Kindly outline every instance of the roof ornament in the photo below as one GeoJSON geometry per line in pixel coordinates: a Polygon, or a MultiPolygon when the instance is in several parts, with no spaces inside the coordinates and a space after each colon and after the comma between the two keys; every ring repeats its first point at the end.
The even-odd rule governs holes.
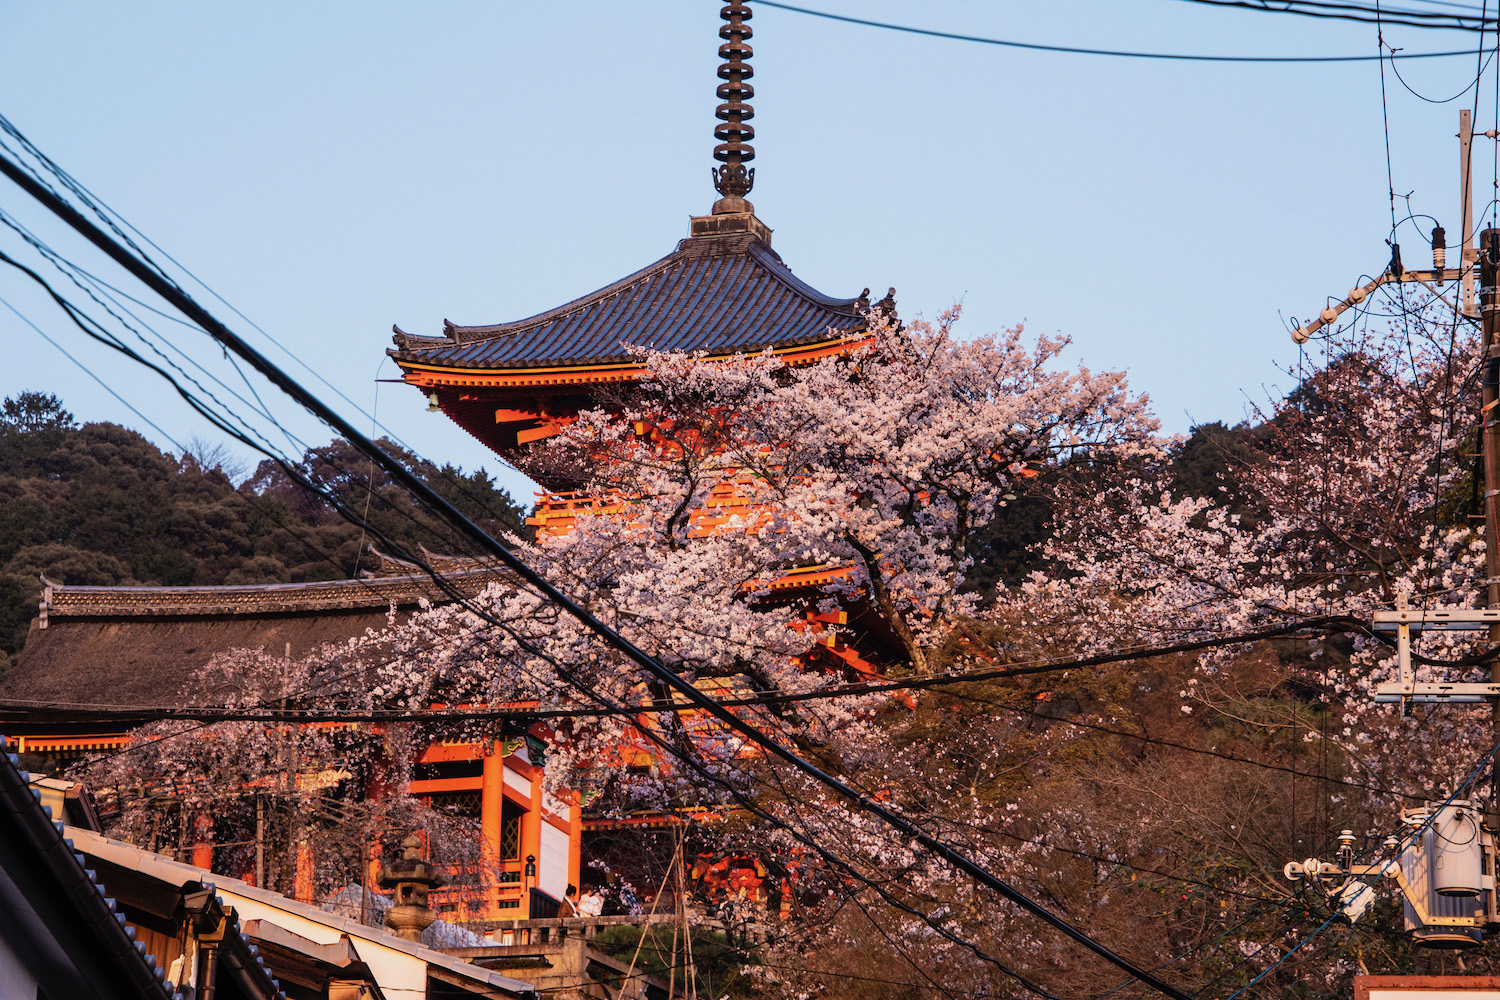
{"type": "Polygon", "coordinates": [[[719,141],[713,156],[723,165],[711,170],[715,187],[721,197],[713,206],[712,215],[753,212],[753,205],[744,198],[753,187],[755,170],[744,165],[755,157],[753,145],[754,128],[747,123],[755,114],[748,101],[754,96],[753,87],[747,82],[754,74],[748,63],[754,52],[748,42],[753,33],[747,23],[753,16],[749,6],[741,0],[733,0],[721,8],[720,17],[726,22],[718,32],[725,41],[719,48],[720,58],[725,60],[718,69],[718,77],[723,81],[716,90],[721,102],[715,112],[720,121],[713,132],[719,141]]]}

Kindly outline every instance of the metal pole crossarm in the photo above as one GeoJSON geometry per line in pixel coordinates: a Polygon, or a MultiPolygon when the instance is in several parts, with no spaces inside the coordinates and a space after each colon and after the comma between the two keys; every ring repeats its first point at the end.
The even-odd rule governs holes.
{"type": "Polygon", "coordinates": [[[1372,613],[1372,629],[1378,632],[1396,632],[1398,680],[1379,684],[1373,699],[1378,703],[1402,704],[1404,713],[1412,704],[1470,704],[1490,702],[1500,703],[1500,681],[1485,683],[1439,682],[1417,682],[1412,664],[1410,642],[1412,633],[1427,629],[1445,631],[1488,631],[1500,626],[1500,609],[1415,610],[1408,608],[1406,594],[1397,594],[1397,609],[1372,613]]]}
{"type": "Polygon", "coordinates": [[[1375,611],[1371,617],[1374,630],[1381,632],[1396,632],[1403,623],[1413,632],[1428,630],[1457,631],[1482,631],[1493,625],[1500,624],[1500,609],[1407,610],[1398,608],[1390,611],[1383,610],[1375,611]]]}
{"type": "Polygon", "coordinates": [[[161,276],[6,157],[0,155],[0,172],[198,325],[217,342],[234,353],[365,454],[407,490],[463,532],[539,592],[639,666],[688,698],[694,705],[773,756],[837,793],[856,808],[874,816],[964,873],[1146,985],[1175,1000],[1189,1000],[1193,998],[1116,953],[909,820],[819,768],[744,721],[586,610],[472,521],[419,478],[287,374],[236,335],[178,287],[161,276]]]}
{"type": "Polygon", "coordinates": [[[1388,704],[1476,704],[1493,702],[1500,698],[1500,683],[1420,682],[1387,682],[1378,686],[1373,700],[1377,703],[1388,704]]]}
{"type": "Polygon", "coordinates": [[[1442,917],[1432,915],[1428,908],[1426,894],[1412,884],[1398,861],[1393,860],[1375,864],[1340,866],[1336,863],[1318,862],[1318,870],[1314,872],[1308,862],[1294,862],[1286,865],[1282,871],[1288,879],[1327,882],[1342,879],[1345,886],[1351,880],[1370,881],[1389,879],[1397,884],[1406,900],[1411,905],[1421,924],[1431,926],[1475,926],[1475,917],[1442,917]]]}
{"type": "Polygon", "coordinates": [[[1457,303],[1449,302],[1459,314],[1470,320],[1481,318],[1474,301],[1474,265],[1479,259],[1478,250],[1472,246],[1473,204],[1471,159],[1472,133],[1472,112],[1468,109],[1461,109],[1459,126],[1461,206],[1460,211],[1459,268],[1446,268],[1441,227],[1433,231],[1434,267],[1430,270],[1406,270],[1400,265],[1399,247],[1392,243],[1393,259],[1385,272],[1370,282],[1355,288],[1339,303],[1324,308],[1317,318],[1293,331],[1291,335],[1294,343],[1303,344],[1315,333],[1336,321],[1339,315],[1363,301],[1366,297],[1389,281],[1422,283],[1441,297],[1438,286],[1448,281],[1460,282],[1460,294],[1457,303]]]}
{"type": "MultiPolygon", "coordinates": [[[[1422,270],[1403,269],[1401,275],[1393,275],[1389,269],[1366,284],[1352,289],[1344,299],[1333,305],[1324,308],[1317,318],[1293,331],[1291,335],[1295,343],[1302,344],[1324,327],[1332,325],[1345,311],[1361,303],[1372,293],[1387,283],[1393,282],[1425,284],[1437,292],[1436,286],[1448,282],[1456,282],[1468,275],[1471,268],[1445,268],[1422,270]]],[[[1476,318],[1465,312],[1469,319],[1476,318]]]]}

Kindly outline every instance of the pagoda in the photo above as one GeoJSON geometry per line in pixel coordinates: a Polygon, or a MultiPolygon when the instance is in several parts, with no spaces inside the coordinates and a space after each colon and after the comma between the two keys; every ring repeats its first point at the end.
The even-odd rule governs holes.
{"type": "MultiPolygon", "coordinates": [[[[615,403],[647,374],[643,350],[686,352],[708,363],[768,352],[793,367],[856,350],[869,342],[869,317],[895,318],[894,288],[873,304],[867,287],[850,299],[829,296],[796,277],[771,246],[772,234],[747,198],[755,181],[753,127],[750,6],[736,0],[721,7],[717,119],[711,176],[718,197],[707,215],[690,217],[689,233],[669,255],[603,288],[529,318],[483,326],[459,326],[445,320],[441,336],[417,336],[395,328],[394,347],[386,352],[402,370],[404,381],[421,389],[433,410],[439,410],[544,488],[527,523],[542,537],[567,535],[579,514],[611,514],[625,509],[616,498],[581,495],[580,469],[558,465],[529,445],[557,434],[583,410],[615,403]]],[[[796,626],[818,633],[822,665],[863,677],[877,672],[877,664],[903,655],[887,624],[865,602],[852,602],[844,612],[822,613],[803,608],[796,626]],[[853,625],[854,629],[838,634],[829,625],[853,625]]],[[[768,587],[783,602],[803,602],[849,569],[831,565],[790,569],[768,587]]],[[[694,531],[711,532],[746,503],[725,483],[704,510],[694,512],[694,531]]]]}
{"type": "Polygon", "coordinates": [[[407,383],[420,388],[431,404],[501,456],[552,489],[570,486],[531,460],[525,446],[555,434],[581,410],[598,405],[602,389],[625,390],[647,373],[639,353],[643,348],[701,354],[705,361],[767,351],[794,366],[857,347],[869,308],[868,289],[852,299],[827,296],[796,277],[771,246],[771,231],[757,216],[747,196],[754,184],[751,87],[750,7],[737,0],[722,8],[716,140],[712,178],[719,196],[709,214],[690,218],[689,234],[669,255],[603,288],[529,318],[483,326],[459,326],[445,320],[441,336],[417,336],[395,328],[393,357],[407,383]]]}
{"type": "MultiPolygon", "coordinates": [[[[603,288],[529,318],[483,326],[459,326],[445,320],[441,336],[417,336],[395,328],[394,347],[386,352],[402,370],[404,381],[422,390],[432,409],[440,411],[543,487],[528,523],[541,537],[567,535],[580,513],[607,514],[624,511],[617,498],[582,495],[579,468],[561,466],[529,445],[559,433],[581,411],[616,401],[648,374],[642,350],[687,352],[710,364],[739,355],[768,352],[794,367],[856,350],[868,342],[868,317],[895,318],[894,290],[872,304],[867,287],[850,299],[829,296],[796,277],[771,246],[772,234],[747,198],[755,181],[753,127],[750,6],[736,0],[721,7],[718,99],[712,179],[718,197],[707,215],[690,217],[689,233],[669,255],[603,288]]],[[[794,611],[795,626],[818,634],[817,658],[822,666],[863,678],[879,671],[876,665],[904,655],[885,621],[862,601],[841,612],[794,611]],[[831,625],[853,625],[840,634],[831,625]]],[[[802,604],[849,569],[832,565],[792,569],[768,586],[780,601],[802,604]]],[[[694,530],[712,532],[744,503],[726,483],[707,509],[694,512],[694,530]]]]}
{"type": "MultiPolygon", "coordinates": [[[[423,391],[431,410],[439,411],[543,487],[529,523],[541,537],[567,535],[580,514],[611,515],[630,509],[615,497],[582,495],[579,469],[560,466],[531,445],[559,433],[582,411],[601,406],[612,410],[649,373],[642,354],[650,350],[688,353],[711,365],[741,355],[769,353],[793,367],[857,350],[869,342],[869,317],[895,318],[894,290],[872,304],[868,288],[847,299],[824,294],[797,277],[772,247],[772,233],[748,200],[755,178],[751,97],[751,9],[736,0],[723,6],[713,180],[718,197],[707,215],[690,217],[688,233],[667,256],[598,290],[528,318],[480,326],[461,326],[445,320],[440,336],[421,336],[396,328],[391,356],[407,383],[423,391]]],[[[816,645],[798,661],[805,668],[867,678],[905,654],[887,622],[864,600],[848,599],[842,611],[818,610],[816,599],[828,584],[850,572],[844,565],[791,567],[768,585],[769,599],[786,608],[790,627],[816,635],[816,645]]],[[[753,852],[701,858],[693,877],[708,895],[743,895],[767,903],[767,860],[753,852]]],[[[624,818],[588,815],[582,824],[586,837],[628,827],[654,827],[692,821],[695,817],[652,814],[624,818]]],[[[728,484],[694,515],[694,532],[712,532],[742,500],[728,484]]],[[[648,767],[655,755],[643,738],[621,748],[623,759],[648,767]]],[[[716,698],[749,694],[709,679],[698,685],[716,698]]],[[[678,716],[688,729],[698,714],[679,701],[678,716]]],[[[635,723],[643,731],[657,724],[645,713],[635,723]]],[[[774,865],[782,873],[773,880],[787,882],[791,870],[774,865]]]]}

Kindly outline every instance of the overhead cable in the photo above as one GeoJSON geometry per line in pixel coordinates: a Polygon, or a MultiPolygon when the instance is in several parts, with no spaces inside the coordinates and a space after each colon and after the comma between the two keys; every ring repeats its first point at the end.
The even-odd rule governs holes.
{"type": "Polygon", "coordinates": [[[213,316],[194,299],[81,215],[74,207],[6,157],[0,155],[0,172],[205,330],[218,343],[235,354],[374,461],[397,482],[591,632],[700,709],[778,759],[919,844],[955,868],[1150,987],[1177,1000],[1192,1000],[1189,996],[1120,955],[945,842],[746,723],[671,668],[631,642],[555,586],[552,582],[473,522],[427,484],[213,316]]]}
{"type": "Polygon", "coordinates": [[[188,449],[118,393],[91,369],[45,332],[7,300],[0,296],[0,302],[18,318],[104,389],[109,394],[133,413],[136,417],[155,430],[185,454],[188,449]]]}
{"type": "Polygon", "coordinates": [[[1220,7],[1234,8],[1266,13],[1291,14],[1314,18],[1351,21],[1359,23],[1382,24],[1441,30],[1483,31],[1496,21],[1482,12],[1478,15],[1453,14],[1384,7],[1377,3],[1373,6],[1358,3],[1328,2],[1321,0],[1228,0],[1227,0],[1182,0],[1191,3],[1220,7]]]}
{"type": "MultiPolygon", "coordinates": [[[[1193,62],[1294,64],[1366,62],[1378,60],[1383,56],[1359,55],[1337,56],[1244,56],[1149,52],[1092,48],[1032,43],[934,30],[871,20],[817,10],[769,0],[755,0],[756,7],[767,7],[856,25],[938,38],[1026,50],[1071,54],[1193,62]]],[[[1422,59],[1472,55],[1472,49],[1439,52],[1403,53],[1390,57],[1404,59],[1422,59]]]]}

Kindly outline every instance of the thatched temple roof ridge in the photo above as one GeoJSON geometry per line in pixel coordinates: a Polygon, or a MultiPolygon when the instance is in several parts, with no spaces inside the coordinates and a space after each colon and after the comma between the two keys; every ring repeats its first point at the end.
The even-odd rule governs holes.
{"type": "MultiPolygon", "coordinates": [[[[46,630],[55,618],[241,616],[415,606],[424,601],[441,603],[452,599],[448,592],[426,573],[368,579],[275,584],[170,587],[70,586],[51,583],[42,593],[40,627],[46,630]]],[[[443,582],[469,596],[491,583],[506,579],[499,568],[477,568],[441,573],[443,582]]]]}
{"type": "MultiPolygon", "coordinates": [[[[40,616],[32,623],[26,642],[10,673],[0,683],[0,702],[129,708],[168,707],[195,700],[194,679],[215,655],[237,649],[261,649],[271,654],[302,657],[324,647],[385,629],[393,621],[406,621],[425,602],[444,605],[453,596],[429,575],[407,572],[402,575],[306,583],[180,587],[124,587],[68,586],[46,581],[40,616]]],[[[439,572],[444,584],[468,598],[492,584],[513,585],[513,577],[493,565],[439,572]]],[[[427,565],[463,564],[463,557],[436,557],[423,551],[427,565]]],[[[377,560],[376,569],[403,568],[400,560],[377,560]]]]}

